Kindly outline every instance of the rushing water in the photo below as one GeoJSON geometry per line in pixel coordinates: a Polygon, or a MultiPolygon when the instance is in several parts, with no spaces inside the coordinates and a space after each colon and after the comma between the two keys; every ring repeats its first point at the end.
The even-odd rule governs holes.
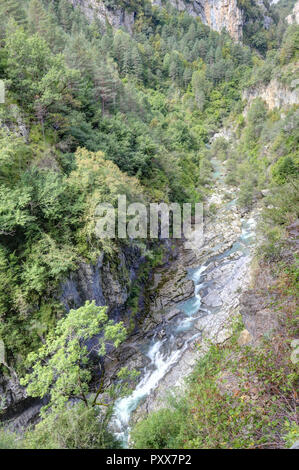
{"type": "MultiPolygon", "coordinates": [[[[129,424],[132,412],[135,411],[139,403],[153,391],[158,385],[160,381],[178,361],[188,346],[190,342],[200,335],[198,332],[192,335],[194,322],[202,315],[212,313],[201,308],[201,297],[199,292],[206,286],[203,280],[207,264],[194,269],[190,269],[188,273],[188,278],[192,279],[195,285],[194,296],[180,305],[181,314],[168,322],[165,328],[166,332],[165,338],[161,339],[155,335],[152,340],[145,345],[143,351],[149,362],[142,372],[141,379],[133,393],[129,396],[117,401],[115,407],[114,417],[112,425],[115,433],[122,440],[125,447],[128,447],[128,441],[130,429],[129,424]],[[180,337],[183,341],[183,347],[178,347],[177,341],[180,337]]],[[[219,255],[211,258],[220,260],[239,250],[245,256],[249,251],[249,247],[253,240],[255,225],[255,220],[253,219],[242,219],[242,232],[239,238],[230,249],[219,255]]],[[[219,167],[215,165],[215,178],[221,179],[219,167]]],[[[233,206],[236,201],[231,201],[228,205],[233,206]]]]}

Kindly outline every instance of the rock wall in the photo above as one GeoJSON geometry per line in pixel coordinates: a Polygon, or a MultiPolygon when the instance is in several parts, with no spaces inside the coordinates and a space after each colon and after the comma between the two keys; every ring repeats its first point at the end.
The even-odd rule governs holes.
{"type": "MultiPolygon", "coordinates": [[[[203,17],[204,15],[204,5],[205,1],[203,0],[195,0],[191,1],[185,0],[168,0],[169,3],[175,8],[179,11],[185,11],[190,15],[194,17],[198,16],[203,17]]],[[[151,4],[162,7],[166,2],[165,1],[165,0],[151,0],[151,4]]]]}
{"type": "Polygon", "coordinates": [[[27,122],[26,124],[25,118],[18,105],[14,104],[6,105],[6,115],[5,119],[0,117],[0,129],[4,131],[8,135],[13,135],[19,138],[23,138],[27,144],[29,140],[29,127],[27,122]]]}
{"type": "Polygon", "coordinates": [[[0,374],[0,379],[1,417],[0,421],[7,422],[13,431],[22,431],[26,427],[36,422],[42,404],[42,400],[27,397],[24,387],[21,387],[17,376],[12,372],[10,376],[0,374]]]}
{"type": "Polygon", "coordinates": [[[299,1],[297,1],[295,5],[291,14],[286,17],[286,21],[290,24],[299,24],[299,1]]]}
{"type": "Polygon", "coordinates": [[[73,308],[77,308],[84,304],[87,300],[94,300],[98,306],[109,305],[110,309],[122,307],[128,298],[132,281],[136,278],[140,264],[144,261],[141,251],[137,246],[132,244],[128,246],[124,246],[113,259],[101,254],[94,266],[83,261],[79,263],[77,271],[70,274],[69,278],[63,283],[59,300],[64,304],[67,311],[73,308]]]}
{"type": "Polygon", "coordinates": [[[299,104],[299,88],[294,87],[293,89],[289,88],[280,82],[276,79],[272,79],[268,85],[257,86],[249,88],[243,92],[243,99],[247,101],[247,105],[243,113],[246,114],[252,102],[256,98],[261,98],[267,105],[270,110],[277,108],[289,107],[295,104],[299,104]]]}
{"type": "Polygon", "coordinates": [[[79,7],[90,22],[96,18],[100,20],[104,26],[107,22],[112,26],[116,28],[123,26],[130,32],[132,32],[132,28],[134,24],[135,12],[128,12],[123,9],[112,10],[108,9],[102,1],[94,0],[69,0],[73,5],[75,7],[79,7]]]}
{"type": "MultiPolygon", "coordinates": [[[[233,38],[240,41],[242,37],[243,17],[242,11],[238,7],[237,0],[196,0],[192,1],[182,0],[170,0],[171,4],[180,11],[185,11],[192,16],[196,17],[199,16],[204,23],[211,27],[215,31],[220,32],[225,28],[233,38]]],[[[152,3],[161,6],[163,2],[160,0],[152,0],[152,3]]]]}
{"type": "MultiPolygon", "coordinates": [[[[233,38],[238,41],[242,40],[244,21],[243,11],[238,7],[238,0],[168,0],[173,7],[182,12],[185,11],[190,15],[194,17],[199,17],[203,23],[211,27],[215,31],[220,32],[225,28],[233,38]]],[[[136,14],[135,12],[129,12],[124,9],[120,9],[112,10],[108,9],[102,1],[92,0],[69,0],[75,7],[79,7],[90,22],[96,16],[104,25],[107,21],[111,25],[116,28],[123,26],[130,32],[132,32],[136,14]]],[[[152,4],[158,7],[165,6],[166,0],[150,0],[152,4]]],[[[263,0],[255,0],[266,16],[267,9],[264,5],[263,0]]],[[[269,17],[265,16],[265,27],[267,26],[269,17]]]]}
{"type": "Polygon", "coordinates": [[[238,41],[242,39],[243,27],[244,22],[243,17],[243,13],[238,7],[237,0],[210,0],[203,2],[204,6],[205,18],[202,20],[207,24],[214,30],[220,32],[224,29],[228,31],[232,38],[238,41]]]}

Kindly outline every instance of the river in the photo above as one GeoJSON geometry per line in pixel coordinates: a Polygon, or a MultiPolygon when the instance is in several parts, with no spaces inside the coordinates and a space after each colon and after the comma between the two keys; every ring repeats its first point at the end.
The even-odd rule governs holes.
{"type": "MultiPolygon", "coordinates": [[[[235,298],[231,293],[232,286],[236,295],[250,261],[250,254],[255,238],[255,220],[250,213],[247,218],[240,218],[240,233],[234,242],[227,249],[224,242],[216,243],[207,259],[199,266],[188,268],[188,278],[194,282],[194,296],[179,305],[180,314],[169,320],[164,328],[164,338],[160,338],[157,332],[142,348],[141,353],[147,358],[147,364],[141,372],[140,381],[131,395],[116,401],[112,425],[114,431],[125,447],[129,447],[130,421],[133,413],[141,402],[155,400],[155,396],[161,387],[160,395],[168,390],[170,386],[178,384],[178,377],[182,378],[192,370],[192,360],[189,368],[182,360],[191,355],[196,361],[196,354],[190,346],[201,339],[205,325],[209,323],[211,316],[216,319],[226,318],[235,298]],[[215,301],[203,303],[203,298],[214,298],[222,298],[220,306],[215,301]],[[225,298],[229,298],[229,303],[225,304],[225,298]],[[216,276],[220,273],[220,278],[216,276]]],[[[225,203],[221,212],[225,214],[236,211],[236,201],[234,199],[225,203]]],[[[223,185],[221,168],[218,162],[214,162],[214,177],[220,185],[223,185]]],[[[214,324],[221,327],[221,323],[214,324]]]]}

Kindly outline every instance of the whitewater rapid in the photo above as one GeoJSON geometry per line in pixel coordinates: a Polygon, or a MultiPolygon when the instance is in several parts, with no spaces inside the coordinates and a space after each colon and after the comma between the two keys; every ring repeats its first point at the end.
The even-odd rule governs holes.
{"type": "MultiPolygon", "coordinates": [[[[180,359],[188,347],[190,343],[202,334],[193,327],[197,319],[204,315],[213,314],[211,310],[203,309],[202,305],[200,292],[205,286],[203,279],[206,270],[209,264],[212,259],[221,260],[237,252],[241,252],[242,256],[246,256],[249,252],[255,236],[256,219],[252,218],[241,218],[242,228],[241,234],[231,248],[216,256],[211,255],[211,258],[203,265],[196,268],[189,269],[188,274],[188,278],[193,280],[194,284],[194,296],[179,305],[181,313],[173,320],[172,320],[165,325],[166,334],[164,339],[159,338],[157,332],[152,339],[145,347],[144,354],[148,358],[148,363],[141,373],[141,378],[133,393],[129,396],[118,400],[115,405],[114,414],[111,425],[113,430],[116,435],[123,443],[123,447],[128,447],[129,443],[130,425],[130,421],[132,414],[143,400],[150,395],[152,391],[158,387],[159,383],[171,369],[180,359]],[[183,346],[179,347],[176,340],[183,337],[183,346]]],[[[234,206],[235,200],[227,204],[227,206],[234,206]]]]}

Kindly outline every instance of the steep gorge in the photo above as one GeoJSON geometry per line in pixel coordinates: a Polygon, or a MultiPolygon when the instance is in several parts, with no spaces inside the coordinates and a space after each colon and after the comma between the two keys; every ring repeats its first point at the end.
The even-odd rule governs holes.
{"type": "MultiPolygon", "coordinates": [[[[146,23],[142,41],[134,30],[138,7],[123,8],[124,2],[71,0],[77,19],[84,12],[86,36],[80,30],[73,43],[71,24],[62,31],[71,31],[69,46],[65,52],[70,63],[76,65],[86,86],[79,90],[75,87],[74,101],[67,93],[65,107],[53,109],[45,134],[43,108],[28,108],[13,104],[16,95],[9,94],[10,103],[0,117],[5,146],[15,134],[23,146],[31,146],[37,155],[32,167],[29,159],[22,168],[19,160],[16,165],[17,176],[10,179],[10,159],[15,150],[1,154],[4,162],[8,160],[7,194],[12,184],[37,178],[39,187],[31,186],[25,210],[39,211],[45,238],[27,244],[14,278],[7,276],[7,292],[13,284],[10,316],[4,311],[3,317],[21,345],[20,335],[34,331],[35,351],[55,322],[89,300],[108,307],[109,319],[124,322],[129,336],[115,351],[112,347],[105,358],[93,350],[98,338],[89,338],[91,379],[89,392],[95,392],[104,377],[104,386],[114,385],[122,365],[141,373],[133,393],[117,402],[112,428],[128,444],[129,428],[166,404],[166,393],[171,389],[181,392],[185,388],[184,379],[194,368],[198,360],[207,354],[211,345],[225,346],[231,339],[236,319],[243,319],[243,329],[238,340],[243,345],[253,345],[263,335],[271,337],[279,322],[267,304],[275,297],[265,289],[263,293],[250,292],[251,287],[264,282],[252,261],[257,242],[256,223],[266,210],[278,209],[280,233],[295,216],[294,190],[277,201],[267,197],[276,190],[283,191],[296,171],[295,130],[299,99],[297,81],[292,79],[297,71],[294,29],[285,37],[283,54],[270,50],[269,58],[275,57],[276,68],[256,50],[252,53],[240,43],[245,23],[244,12],[236,1],[170,1],[175,10],[189,14],[168,13],[178,26],[179,53],[166,39],[170,29],[166,18],[163,33],[152,38],[155,18],[146,23]],[[94,209],[101,197],[109,197],[115,205],[115,192],[139,187],[141,181],[144,196],[159,200],[203,200],[205,207],[205,244],[196,250],[186,250],[182,241],[149,241],[106,244],[94,238],[94,209]],[[76,216],[61,230],[62,221],[74,208],[62,213],[52,194],[63,181],[67,181],[67,191],[86,201],[76,226],[76,216]],[[199,18],[217,32],[227,29],[234,41],[226,34],[209,33],[195,18],[199,18]],[[44,192],[44,179],[38,180],[40,175],[54,178],[44,192]],[[49,330],[41,328],[39,318],[49,320],[49,330]],[[79,42],[85,43],[83,54],[76,56],[79,42]],[[292,201],[287,209],[278,205],[288,198],[292,201]],[[97,49],[108,57],[94,59],[97,49]],[[93,53],[85,57],[89,39],[93,53]],[[53,269],[54,279],[45,275],[46,269],[53,269]],[[21,303],[26,296],[33,298],[32,304],[21,303]],[[103,27],[91,23],[96,15],[103,27]],[[49,213],[53,218],[48,225],[43,225],[49,213]],[[195,37],[199,49],[191,51],[195,37]],[[50,239],[59,233],[57,245],[50,239]],[[41,201],[35,202],[36,193],[41,194],[41,201]],[[42,291],[40,279],[47,279],[42,291]],[[44,296],[49,305],[43,311],[44,296]],[[161,58],[161,43],[166,57],[161,58]],[[66,264],[68,256],[76,261],[66,264]],[[20,324],[14,330],[15,317],[20,324]],[[118,30],[124,27],[131,35],[118,30]],[[68,266],[60,270],[60,262],[68,266]],[[44,250],[40,254],[34,245],[44,250]],[[107,22],[118,32],[109,29],[107,22]],[[86,145],[88,150],[77,148],[86,145]]],[[[2,419],[14,430],[21,431],[38,420],[40,407],[47,401],[28,397],[14,370],[6,365],[4,352],[1,369],[0,386],[2,419]]],[[[24,236],[18,228],[1,234],[22,252],[24,236]]],[[[15,253],[10,254],[8,265],[1,244],[0,273],[9,273],[15,262],[15,253]]],[[[260,1],[259,20],[265,29],[271,22],[260,1]]],[[[10,338],[9,358],[14,366],[19,357],[10,338]]],[[[266,268],[265,280],[271,286],[274,282],[266,268]]],[[[160,10],[165,2],[156,0],[152,4],[160,10]]],[[[26,236],[31,241],[30,216],[26,236]]],[[[286,260],[291,263],[292,254],[283,252],[286,260]]],[[[280,243],[274,239],[273,252],[280,243]]],[[[66,196],[56,198],[69,202],[66,196]]],[[[52,70],[47,78],[51,84],[52,70]]]]}

